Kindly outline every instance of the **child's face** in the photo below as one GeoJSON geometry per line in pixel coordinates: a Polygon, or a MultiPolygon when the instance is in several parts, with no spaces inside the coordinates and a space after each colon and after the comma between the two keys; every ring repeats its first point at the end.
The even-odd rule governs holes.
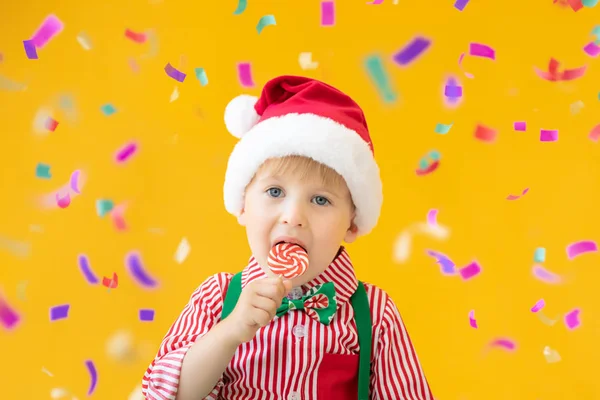
{"type": "Polygon", "coordinates": [[[268,267],[267,260],[269,252],[280,236],[287,236],[300,240],[309,256],[309,269],[301,276],[292,280],[293,286],[299,286],[313,279],[325,270],[334,259],[342,242],[351,243],[357,238],[356,228],[352,222],[355,214],[349,191],[345,183],[325,187],[320,177],[316,174],[309,174],[303,180],[298,173],[286,172],[276,177],[267,169],[259,171],[246,189],[244,209],[238,219],[241,225],[245,226],[250,247],[254,256],[261,267],[268,275],[273,275],[268,267]]]}

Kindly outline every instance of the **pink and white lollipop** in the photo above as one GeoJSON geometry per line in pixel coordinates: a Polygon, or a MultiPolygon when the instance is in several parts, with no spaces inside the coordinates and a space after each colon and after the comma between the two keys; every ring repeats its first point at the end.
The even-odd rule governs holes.
{"type": "Polygon", "coordinates": [[[271,250],[268,257],[268,265],[272,272],[287,279],[291,279],[301,275],[308,269],[308,254],[302,247],[296,244],[288,243],[277,243],[271,250]]]}

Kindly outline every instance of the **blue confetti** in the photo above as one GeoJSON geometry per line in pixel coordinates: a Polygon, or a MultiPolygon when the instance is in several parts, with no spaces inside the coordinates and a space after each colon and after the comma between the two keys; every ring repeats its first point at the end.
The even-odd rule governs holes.
{"type": "Polygon", "coordinates": [[[113,114],[117,111],[115,107],[111,104],[109,103],[107,104],[106,104],[101,107],[101,111],[106,115],[104,116],[109,116],[113,114]]]}
{"type": "Polygon", "coordinates": [[[97,200],[96,204],[97,214],[101,217],[102,217],[108,213],[114,208],[114,204],[112,200],[108,200],[100,199],[101,200],[97,200]]]}
{"type": "Polygon", "coordinates": [[[234,15],[238,15],[244,12],[247,6],[247,0],[239,0],[238,3],[237,9],[234,11],[234,15]]]}
{"type": "Polygon", "coordinates": [[[208,78],[204,68],[195,68],[195,73],[197,78],[200,82],[202,86],[206,86],[208,83],[208,78]]]}
{"type": "Polygon", "coordinates": [[[397,95],[391,87],[388,76],[385,70],[380,56],[374,55],[366,58],[365,65],[369,75],[376,86],[380,95],[386,103],[393,102],[397,99],[397,95]]]}
{"type": "Polygon", "coordinates": [[[50,166],[42,163],[38,163],[36,167],[36,177],[44,179],[51,179],[50,166]]]}
{"type": "Polygon", "coordinates": [[[275,17],[272,15],[263,15],[265,16],[261,17],[257,25],[256,29],[259,35],[261,33],[264,28],[265,27],[271,25],[276,25],[275,17]]]}
{"type": "Polygon", "coordinates": [[[535,250],[534,257],[534,261],[538,263],[541,263],[545,261],[546,252],[545,248],[540,247],[535,250]]]}

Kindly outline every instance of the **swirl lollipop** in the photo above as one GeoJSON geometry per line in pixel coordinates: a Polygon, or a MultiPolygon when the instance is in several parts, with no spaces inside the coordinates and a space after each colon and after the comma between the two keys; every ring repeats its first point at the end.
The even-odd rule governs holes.
{"type": "Polygon", "coordinates": [[[291,279],[301,275],[308,269],[308,256],[306,251],[301,246],[290,243],[277,243],[271,250],[268,257],[268,265],[272,272],[287,279],[291,279]]]}

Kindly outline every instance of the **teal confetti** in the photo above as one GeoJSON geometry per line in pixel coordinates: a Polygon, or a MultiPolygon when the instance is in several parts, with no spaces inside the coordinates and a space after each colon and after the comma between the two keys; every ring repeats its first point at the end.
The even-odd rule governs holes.
{"type": "Polygon", "coordinates": [[[206,86],[208,83],[208,78],[204,68],[195,68],[195,74],[198,80],[200,81],[201,85],[202,86],[206,86]]]}
{"type": "Polygon", "coordinates": [[[586,7],[590,8],[593,7],[597,5],[599,0],[582,0],[582,4],[586,7]]]}
{"type": "Polygon", "coordinates": [[[546,250],[545,248],[540,247],[535,250],[534,257],[534,261],[538,263],[542,263],[545,262],[546,250]]]}
{"type": "Polygon", "coordinates": [[[238,3],[237,9],[234,11],[234,15],[238,15],[244,12],[247,6],[247,0],[239,0],[238,3]]]}
{"type": "Polygon", "coordinates": [[[440,153],[436,150],[432,150],[429,154],[429,157],[434,161],[439,161],[441,157],[440,153]]]}
{"type": "Polygon", "coordinates": [[[265,16],[261,17],[257,25],[256,29],[258,33],[259,35],[265,27],[271,25],[276,25],[275,17],[272,15],[263,15],[265,16]]]}
{"type": "Polygon", "coordinates": [[[50,166],[42,163],[38,163],[36,167],[36,177],[44,179],[51,179],[50,166]]]}
{"type": "Polygon", "coordinates": [[[394,102],[397,98],[397,95],[391,87],[388,76],[385,70],[380,56],[376,55],[373,55],[366,58],[365,64],[366,69],[374,84],[376,85],[380,95],[386,103],[394,102]]]}
{"type": "Polygon", "coordinates": [[[447,134],[453,125],[453,123],[449,124],[444,124],[438,123],[435,128],[435,132],[441,134],[447,134]]]}
{"type": "Polygon", "coordinates": [[[115,113],[116,112],[116,108],[111,104],[109,103],[107,104],[106,104],[101,107],[101,111],[106,115],[104,116],[109,116],[115,113]]]}
{"type": "Polygon", "coordinates": [[[421,169],[425,169],[429,166],[429,162],[424,158],[419,161],[419,168],[421,169]]]}
{"type": "Polygon", "coordinates": [[[96,204],[97,214],[101,217],[103,217],[108,213],[114,208],[114,204],[112,200],[99,199],[101,200],[97,200],[96,204]]]}

